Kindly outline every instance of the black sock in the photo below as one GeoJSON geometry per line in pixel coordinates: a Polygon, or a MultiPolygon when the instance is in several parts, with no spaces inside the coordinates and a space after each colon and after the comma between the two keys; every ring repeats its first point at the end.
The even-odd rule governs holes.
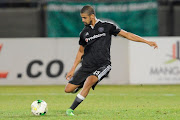
{"type": "Polygon", "coordinates": [[[78,94],[70,108],[73,110],[85,99],[82,95],[78,94]]]}

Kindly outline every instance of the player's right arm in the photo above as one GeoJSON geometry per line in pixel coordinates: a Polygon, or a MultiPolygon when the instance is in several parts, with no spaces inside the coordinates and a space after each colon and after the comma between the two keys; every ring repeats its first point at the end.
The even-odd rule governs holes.
{"type": "Polygon", "coordinates": [[[73,77],[74,73],[75,70],[77,66],[81,61],[82,57],[84,53],[84,48],[81,44],[77,53],[76,58],[72,67],[70,71],[67,73],[66,78],[68,80],[69,80],[73,77]]]}

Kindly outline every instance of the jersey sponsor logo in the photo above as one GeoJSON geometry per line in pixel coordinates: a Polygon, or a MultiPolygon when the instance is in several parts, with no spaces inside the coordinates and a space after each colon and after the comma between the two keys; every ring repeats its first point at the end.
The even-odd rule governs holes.
{"type": "Polygon", "coordinates": [[[88,42],[94,39],[104,36],[106,36],[106,33],[101,33],[103,34],[98,34],[93,36],[89,38],[86,38],[85,41],[88,42]]]}

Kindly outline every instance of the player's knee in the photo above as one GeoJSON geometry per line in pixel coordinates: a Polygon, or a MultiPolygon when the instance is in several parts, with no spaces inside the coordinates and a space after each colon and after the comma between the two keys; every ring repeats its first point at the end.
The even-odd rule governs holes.
{"type": "Polygon", "coordinates": [[[65,88],[65,91],[64,89],[65,93],[71,93],[73,91],[67,88],[65,88]]]}

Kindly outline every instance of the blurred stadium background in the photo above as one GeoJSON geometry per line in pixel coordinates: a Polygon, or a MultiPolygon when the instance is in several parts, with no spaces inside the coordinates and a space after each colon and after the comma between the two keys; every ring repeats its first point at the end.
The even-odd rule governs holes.
{"type": "Polygon", "coordinates": [[[1,17],[0,22],[1,29],[0,30],[0,37],[48,37],[77,37],[83,26],[81,22],[81,18],[79,16],[79,10],[83,5],[88,4],[94,5],[96,9],[98,18],[108,19],[115,22],[124,29],[142,36],[176,36],[180,35],[180,18],[179,14],[180,10],[180,0],[94,0],[90,1],[74,0],[0,0],[0,13],[1,17]]]}
{"type": "Polygon", "coordinates": [[[0,81],[0,85],[34,85],[43,84],[47,85],[52,84],[66,84],[65,75],[68,72],[72,65],[78,48],[78,37],[80,32],[83,28],[83,24],[80,17],[79,11],[84,5],[89,4],[95,7],[97,18],[113,22],[125,30],[147,38],[149,40],[153,40],[157,42],[159,46],[158,50],[154,51],[142,44],[138,44],[124,40],[124,38],[116,37],[118,38],[113,37],[112,48],[112,61],[113,69],[109,77],[101,83],[106,84],[180,84],[179,68],[180,50],[179,52],[180,40],[179,36],[180,34],[180,0],[98,0],[87,1],[77,0],[1,0],[0,3],[0,81]],[[117,50],[119,54],[117,56],[117,50]]]}
{"type": "Polygon", "coordinates": [[[70,69],[76,54],[78,46],[78,36],[84,25],[81,21],[79,11],[83,5],[89,4],[95,7],[97,18],[113,22],[125,30],[147,38],[149,40],[155,40],[158,44],[160,48],[158,51],[153,51],[153,52],[139,44],[127,41],[119,41],[113,39],[122,39],[124,38],[117,38],[113,37],[112,50],[112,62],[114,65],[114,70],[109,77],[110,80],[107,80],[101,83],[108,84],[129,84],[133,83],[140,84],[146,83],[155,84],[166,84],[170,83],[175,84],[180,83],[179,76],[177,76],[180,70],[178,66],[180,57],[179,45],[180,25],[180,0],[104,0],[94,0],[90,1],[74,0],[0,0],[0,49],[0,57],[1,61],[0,66],[0,81],[1,85],[9,85],[48,84],[65,84],[64,76],[70,69]],[[137,71],[137,66],[141,70],[144,77],[140,76],[137,71]],[[145,83],[137,79],[147,79],[145,83]],[[138,63],[143,59],[148,62],[138,63]],[[116,75],[118,70],[120,78],[116,75]],[[118,57],[116,51],[120,51],[118,57]],[[142,58],[135,56],[143,56],[142,58]],[[70,59],[67,54],[71,56],[70,59]],[[119,68],[123,68],[120,71],[119,68]],[[147,82],[148,80],[153,82],[147,82]]]}
{"type": "Polygon", "coordinates": [[[57,84],[66,84],[65,75],[70,69],[75,57],[78,46],[78,36],[84,25],[81,21],[79,11],[84,5],[89,4],[95,7],[97,18],[113,22],[125,30],[147,38],[149,40],[154,40],[158,43],[159,47],[158,51],[153,51],[142,44],[137,44],[133,42],[125,41],[121,38],[117,38],[113,37],[112,48],[112,63],[114,67],[108,79],[102,82],[105,84],[176,84],[180,83],[180,70],[179,65],[180,53],[179,49],[180,43],[179,39],[180,31],[180,0],[107,0],[94,0],[92,1],[70,0],[1,0],[0,2],[0,58],[0,81],[1,85],[16,85],[57,84]],[[139,62],[143,59],[143,63],[139,62]],[[120,53],[117,55],[116,51],[120,53]],[[139,67],[139,73],[137,70],[139,67]]]}

